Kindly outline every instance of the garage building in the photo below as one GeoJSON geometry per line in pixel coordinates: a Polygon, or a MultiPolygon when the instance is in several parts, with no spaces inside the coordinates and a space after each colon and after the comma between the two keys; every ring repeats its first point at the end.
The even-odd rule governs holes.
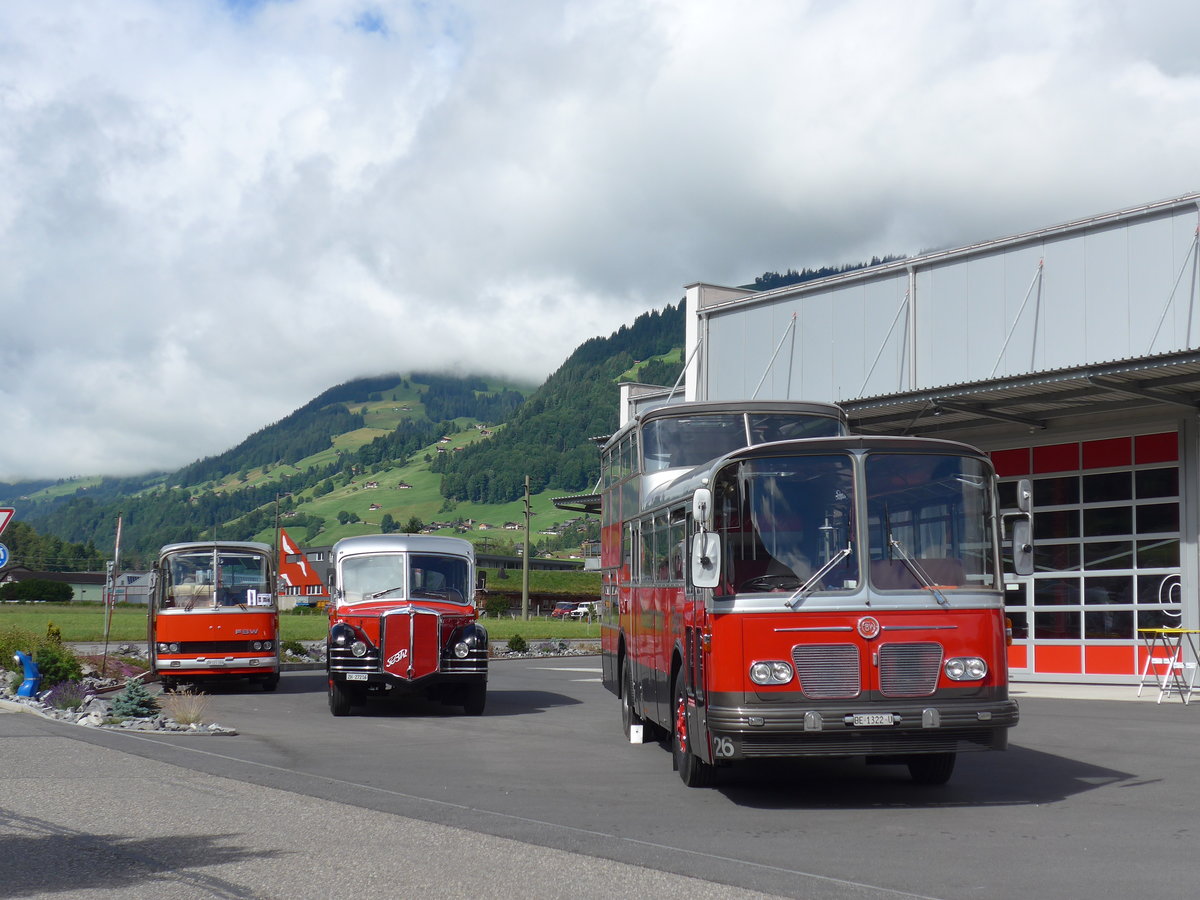
{"type": "MultiPolygon", "coordinates": [[[[1034,487],[1036,572],[1027,578],[1008,577],[1007,605],[1016,635],[1010,658],[1014,680],[1136,683],[1146,661],[1138,629],[1150,627],[1200,627],[1200,428],[1197,413],[1200,408],[1200,193],[764,292],[696,283],[686,288],[688,364],[681,393],[689,400],[786,399],[840,402],[848,412],[852,428],[865,433],[932,436],[964,441],[990,452],[1002,481],[1001,505],[1014,504],[1016,479],[1031,478],[1034,487]]],[[[626,410],[662,400],[628,386],[626,410]]]]}

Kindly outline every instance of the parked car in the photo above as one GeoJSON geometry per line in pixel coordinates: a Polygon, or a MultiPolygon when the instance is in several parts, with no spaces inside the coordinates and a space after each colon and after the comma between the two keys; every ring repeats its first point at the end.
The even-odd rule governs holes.
{"type": "Polygon", "coordinates": [[[595,604],[590,602],[585,602],[579,604],[567,614],[571,618],[575,618],[582,619],[595,617],[596,613],[595,604]]]}
{"type": "Polygon", "coordinates": [[[558,601],[549,615],[553,618],[563,618],[568,616],[579,604],[571,601],[558,601]]]}

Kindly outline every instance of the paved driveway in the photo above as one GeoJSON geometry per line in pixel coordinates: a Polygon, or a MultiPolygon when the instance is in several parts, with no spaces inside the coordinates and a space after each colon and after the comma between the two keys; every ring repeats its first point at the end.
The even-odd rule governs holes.
{"type": "Polygon", "coordinates": [[[596,659],[501,661],[494,664],[487,713],[475,719],[431,703],[373,708],[364,715],[335,720],[326,711],[321,673],[288,673],[277,693],[229,691],[212,696],[213,719],[239,729],[238,737],[149,737],[95,732],[20,715],[0,716],[6,778],[0,780],[0,807],[4,814],[0,862],[0,897],[77,890],[95,881],[104,896],[251,897],[404,896],[418,889],[430,896],[738,896],[733,887],[783,896],[835,898],[1192,897],[1200,789],[1193,762],[1200,733],[1200,703],[1127,701],[1133,688],[1090,691],[1088,699],[1022,694],[1022,719],[1007,753],[963,755],[952,783],[939,789],[914,786],[901,767],[867,767],[854,760],[749,767],[731,772],[715,790],[687,790],[671,771],[669,755],[657,745],[623,743],[616,700],[601,688],[596,659]]]}

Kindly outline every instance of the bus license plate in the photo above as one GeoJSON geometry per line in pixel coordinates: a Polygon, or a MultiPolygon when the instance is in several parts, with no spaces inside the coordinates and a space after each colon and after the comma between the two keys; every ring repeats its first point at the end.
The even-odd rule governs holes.
{"type": "Polygon", "coordinates": [[[347,681],[367,681],[368,677],[367,673],[347,673],[345,677],[347,681]]]}
{"type": "Polygon", "coordinates": [[[894,716],[890,713],[874,713],[870,714],[854,714],[852,722],[853,726],[889,726],[894,725],[894,716]]]}

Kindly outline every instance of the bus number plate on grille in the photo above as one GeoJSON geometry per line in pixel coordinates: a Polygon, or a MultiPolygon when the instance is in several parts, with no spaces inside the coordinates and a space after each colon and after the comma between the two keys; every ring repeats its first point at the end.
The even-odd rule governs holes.
{"type": "Polygon", "coordinates": [[[347,681],[367,681],[368,677],[367,673],[355,673],[347,673],[345,677],[347,681]]]}
{"type": "Polygon", "coordinates": [[[891,726],[895,724],[893,714],[889,713],[872,713],[868,714],[854,714],[852,720],[852,726],[891,726]]]}

